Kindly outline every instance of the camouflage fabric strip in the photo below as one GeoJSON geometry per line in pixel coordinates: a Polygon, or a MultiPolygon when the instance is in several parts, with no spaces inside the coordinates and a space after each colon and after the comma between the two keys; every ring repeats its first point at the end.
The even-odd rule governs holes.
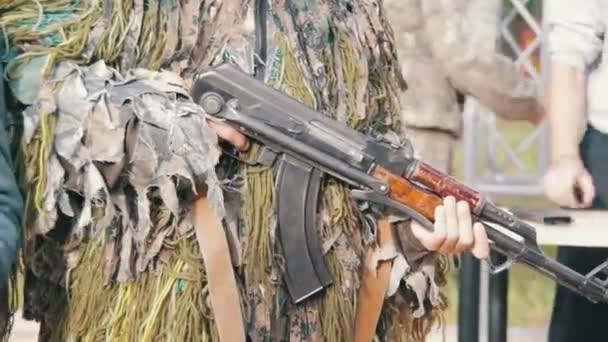
{"type": "Polygon", "coordinates": [[[144,0],[133,0],[133,8],[129,16],[129,29],[125,38],[124,47],[120,55],[121,65],[120,63],[121,70],[127,70],[133,67],[136,61],[134,57],[136,54],[137,44],[140,37],[144,14],[144,0]]]}
{"type": "Polygon", "coordinates": [[[202,32],[198,38],[190,59],[190,64],[188,70],[188,74],[199,73],[215,59],[228,41],[235,35],[239,34],[239,29],[234,29],[241,26],[244,20],[245,12],[250,0],[222,0],[203,4],[202,12],[211,14],[201,18],[200,25],[202,32]]]}
{"type": "Polygon", "coordinates": [[[327,77],[325,69],[325,56],[331,54],[330,39],[331,12],[329,3],[325,1],[299,1],[287,0],[285,3],[286,9],[292,18],[294,31],[289,33],[290,25],[286,27],[288,34],[297,37],[304,58],[306,67],[312,78],[309,79],[312,86],[317,92],[319,109],[325,111],[327,110],[326,106],[330,103],[329,96],[329,90],[327,86],[327,77]]]}
{"type": "Polygon", "coordinates": [[[113,8],[113,0],[103,0],[102,5],[103,10],[103,14],[100,21],[94,27],[91,31],[88,37],[85,47],[83,51],[83,56],[88,60],[90,60],[94,52],[101,40],[103,35],[107,28],[111,19],[111,16],[113,8]]]}
{"type": "MultiPolygon", "coordinates": [[[[301,76],[304,80],[312,80],[311,72],[306,62],[306,57],[301,49],[300,42],[299,42],[296,29],[294,25],[294,18],[292,18],[288,11],[289,0],[271,0],[274,20],[277,27],[277,30],[284,33],[287,40],[287,43],[290,49],[289,52],[297,62],[300,68],[301,76]]],[[[318,89],[311,87],[307,87],[313,97],[314,101],[311,105],[312,108],[318,108],[319,102],[318,89]]],[[[295,94],[291,93],[289,88],[285,88],[285,92],[296,97],[295,94]]]]}
{"type": "Polygon", "coordinates": [[[124,38],[127,32],[129,23],[129,18],[128,14],[130,10],[131,0],[114,0],[111,5],[105,6],[108,8],[104,8],[104,16],[108,16],[108,23],[103,32],[101,40],[97,45],[95,49],[95,57],[103,59],[110,63],[114,61],[118,57],[123,46],[124,38]]]}
{"type": "Polygon", "coordinates": [[[145,68],[149,67],[152,61],[154,48],[160,37],[162,30],[160,25],[162,14],[160,10],[160,1],[149,2],[147,10],[144,13],[142,28],[142,31],[139,38],[137,66],[145,68]]]}
{"type": "Polygon", "coordinates": [[[168,14],[167,27],[167,31],[166,44],[160,62],[162,67],[163,66],[167,65],[173,60],[173,56],[178,46],[179,42],[179,35],[180,15],[177,4],[177,0],[167,0],[160,6],[163,6],[168,14]]]}
{"type": "Polygon", "coordinates": [[[179,15],[180,19],[179,24],[180,48],[176,51],[174,64],[172,70],[180,74],[187,65],[179,65],[183,62],[187,63],[199,35],[200,10],[204,0],[178,0],[179,15]]]}

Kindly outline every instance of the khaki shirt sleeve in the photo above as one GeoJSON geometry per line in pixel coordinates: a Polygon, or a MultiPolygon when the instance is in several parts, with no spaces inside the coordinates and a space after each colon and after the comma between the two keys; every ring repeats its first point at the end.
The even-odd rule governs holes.
{"type": "Polygon", "coordinates": [[[439,67],[443,70],[454,87],[463,94],[472,96],[504,118],[515,120],[527,119],[538,111],[537,94],[537,87],[534,82],[521,75],[512,61],[496,52],[495,45],[498,7],[500,3],[496,0],[469,0],[465,1],[423,0],[421,4],[425,21],[424,29],[431,51],[439,67]]]}

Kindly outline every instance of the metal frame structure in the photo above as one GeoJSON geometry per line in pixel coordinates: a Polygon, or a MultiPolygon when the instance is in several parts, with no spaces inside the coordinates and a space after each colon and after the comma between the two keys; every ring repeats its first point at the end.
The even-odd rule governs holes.
{"type": "MultiPolygon", "coordinates": [[[[464,120],[464,181],[486,195],[491,196],[515,195],[520,196],[538,196],[543,194],[541,178],[548,166],[548,133],[546,125],[539,126],[515,146],[510,145],[497,125],[497,116],[472,98],[468,98],[465,105],[464,120]],[[537,156],[535,170],[527,168],[521,156],[532,148],[536,148],[537,156]],[[498,158],[498,153],[503,150],[507,159],[501,162],[498,158]]],[[[468,253],[463,257],[460,272],[458,335],[459,342],[507,342],[507,316],[508,270],[491,277],[486,264],[482,269],[479,261],[468,253]]],[[[526,7],[532,0],[508,0],[511,9],[504,9],[498,14],[500,19],[498,42],[507,45],[512,50],[515,63],[524,68],[535,81],[541,82],[541,71],[536,69],[531,60],[531,56],[541,43],[542,37],[542,26],[526,7]],[[535,32],[535,39],[525,48],[521,48],[509,26],[519,17],[535,32]]],[[[537,3],[536,9],[540,9],[541,3],[537,3]]]]}
{"type": "MultiPolygon", "coordinates": [[[[548,165],[548,141],[546,124],[540,125],[515,146],[508,143],[504,135],[497,126],[497,118],[494,113],[472,98],[468,98],[464,114],[464,132],[463,136],[464,150],[464,181],[480,191],[489,195],[516,195],[535,196],[543,194],[540,180],[548,165]],[[537,156],[535,168],[531,169],[526,166],[522,159],[523,154],[536,148],[537,156]],[[498,157],[500,151],[506,153],[506,159],[501,161],[498,157]]],[[[517,65],[526,70],[533,80],[541,82],[541,73],[532,63],[531,56],[540,46],[542,35],[541,25],[525,6],[533,0],[508,0],[512,5],[504,17],[500,14],[499,37],[500,45],[507,45],[512,51],[517,65]],[[537,36],[527,47],[522,48],[515,37],[510,26],[518,17],[524,20],[537,36]]]]}

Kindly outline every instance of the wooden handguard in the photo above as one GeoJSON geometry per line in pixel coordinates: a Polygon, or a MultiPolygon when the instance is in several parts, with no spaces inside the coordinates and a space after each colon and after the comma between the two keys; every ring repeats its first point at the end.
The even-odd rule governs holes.
{"type": "Polygon", "coordinates": [[[440,196],[444,198],[448,196],[452,196],[458,201],[466,201],[474,214],[480,214],[483,204],[482,198],[478,192],[468,187],[457,180],[435,169],[431,166],[419,160],[412,174],[410,179],[427,187],[440,196]]]}
{"type": "Polygon", "coordinates": [[[389,186],[389,196],[390,198],[407,206],[418,212],[432,222],[434,222],[434,216],[435,208],[443,204],[442,199],[436,195],[418,188],[403,177],[396,175],[385,169],[380,166],[376,166],[373,176],[386,182],[389,186]]]}

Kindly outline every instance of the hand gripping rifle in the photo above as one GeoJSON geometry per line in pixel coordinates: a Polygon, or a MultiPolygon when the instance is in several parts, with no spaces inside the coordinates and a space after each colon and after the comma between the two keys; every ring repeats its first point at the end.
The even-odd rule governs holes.
{"type": "Polygon", "coordinates": [[[226,122],[241,131],[250,138],[261,143],[263,147],[257,162],[277,169],[276,186],[279,238],[285,257],[286,266],[285,282],[293,302],[298,303],[329,286],[333,282],[324,262],[322,249],[316,229],[317,202],[322,176],[329,175],[349,184],[353,198],[408,216],[432,231],[435,208],[442,204],[442,197],[450,196],[468,202],[476,220],[483,221],[492,249],[507,257],[507,262],[493,267],[494,273],[506,269],[515,261],[525,264],[594,302],[608,300],[607,261],[588,274],[583,275],[544,255],[536,242],[536,229],[493,204],[475,191],[449,176],[414,158],[411,145],[397,146],[383,139],[367,136],[311,109],[287,95],[268,86],[226,63],[208,70],[197,77],[193,90],[193,97],[209,115],[226,122]]]}

